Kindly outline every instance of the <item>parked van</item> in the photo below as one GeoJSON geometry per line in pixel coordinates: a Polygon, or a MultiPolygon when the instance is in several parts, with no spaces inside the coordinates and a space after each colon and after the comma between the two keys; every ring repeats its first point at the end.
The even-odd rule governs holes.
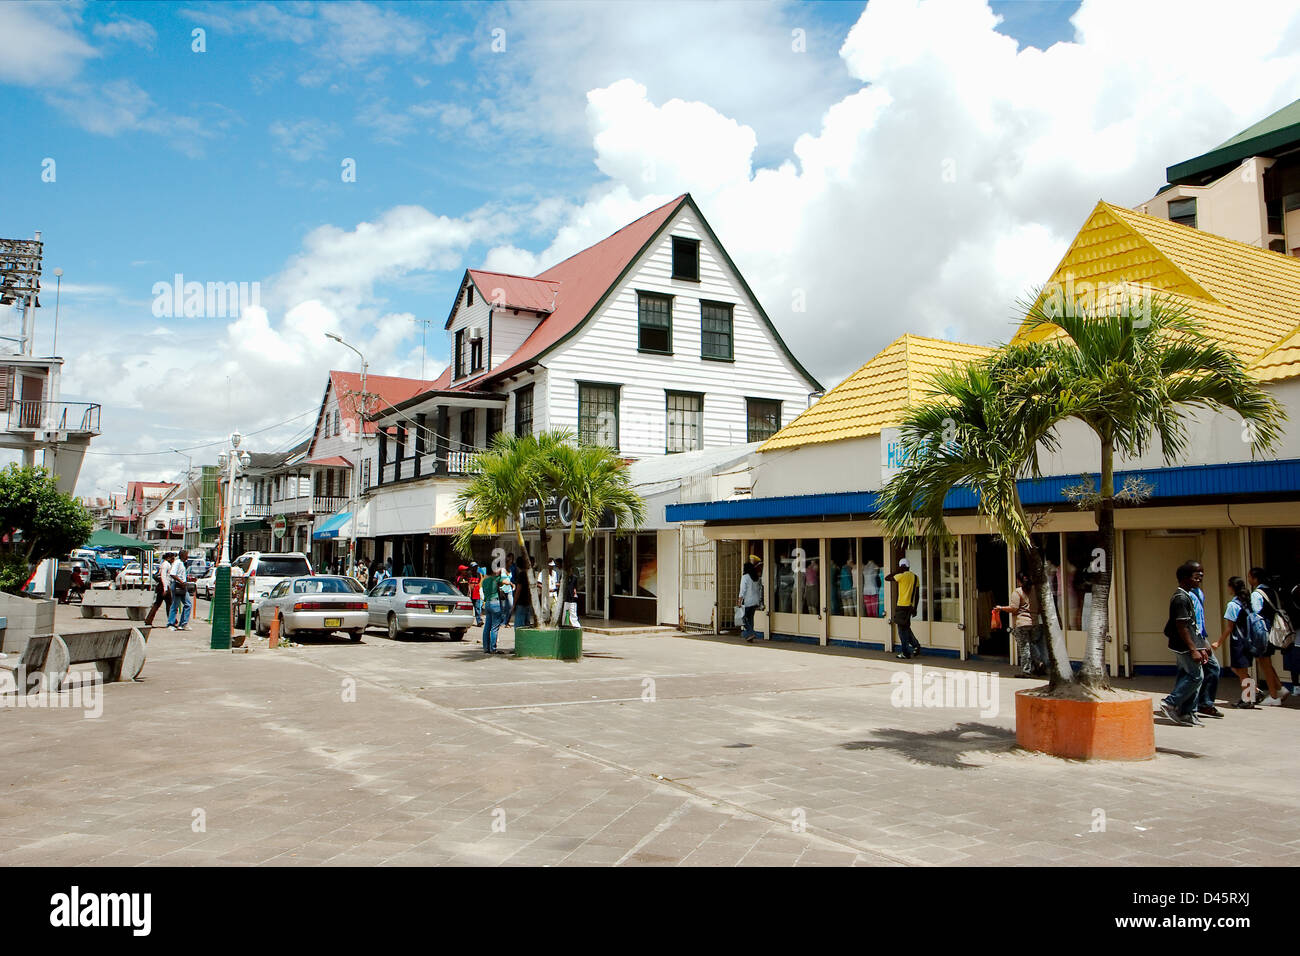
{"type": "Polygon", "coordinates": [[[233,602],[240,608],[248,597],[257,605],[281,579],[315,574],[306,554],[301,552],[273,553],[253,551],[241,555],[232,565],[231,589],[233,602]]]}

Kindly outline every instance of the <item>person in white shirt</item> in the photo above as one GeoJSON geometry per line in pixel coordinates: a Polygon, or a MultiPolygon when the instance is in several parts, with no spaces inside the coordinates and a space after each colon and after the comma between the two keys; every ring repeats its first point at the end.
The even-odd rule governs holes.
{"type": "Polygon", "coordinates": [[[146,625],[152,626],[157,612],[160,606],[165,606],[165,616],[170,619],[171,595],[169,570],[173,553],[168,552],[163,555],[154,575],[155,595],[155,602],[145,620],[146,625]]]}
{"type": "Polygon", "coordinates": [[[171,582],[172,600],[169,612],[169,629],[184,630],[188,629],[192,609],[192,605],[188,587],[186,562],[188,555],[187,550],[182,550],[177,558],[170,566],[168,572],[171,582]]]}
{"type": "Polygon", "coordinates": [[[752,642],[757,635],[754,626],[754,613],[763,605],[763,590],[760,571],[753,563],[746,562],[742,571],[737,604],[742,610],[741,636],[748,642],[752,642]]]}

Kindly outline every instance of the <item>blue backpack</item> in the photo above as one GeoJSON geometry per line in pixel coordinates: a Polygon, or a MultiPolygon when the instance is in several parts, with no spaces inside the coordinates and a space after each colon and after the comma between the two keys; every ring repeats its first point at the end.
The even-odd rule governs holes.
{"type": "Polygon", "coordinates": [[[1243,640],[1243,649],[1249,657],[1264,657],[1272,651],[1269,640],[1270,626],[1261,615],[1254,612],[1248,604],[1242,602],[1238,599],[1246,616],[1246,623],[1243,640]]]}

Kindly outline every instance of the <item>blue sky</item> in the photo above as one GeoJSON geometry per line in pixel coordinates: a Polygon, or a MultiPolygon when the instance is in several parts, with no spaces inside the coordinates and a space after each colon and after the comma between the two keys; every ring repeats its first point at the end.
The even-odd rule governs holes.
{"type": "Polygon", "coordinates": [[[174,470],[181,459],[158,451],[301,417],[262,436],[268,445],[287,442],[305,429],[329,367],[353,368],[353,354],[322,340],[332,327],[364,347],[376,372],[419,374],[420,320],[430,320],[428,376],[446,363],[441,325],[463,268],[480,265],[530,274],[689,188],[800,357],[826,383],[844,376],[903,330],[988,342],[1005,334],[1014,292],[1047,269],[1098,197],[1136,204],[1163,183],[1163,170],[1295,97],[1281,41],[1226,40],[1224,71],[1257,59],[1269,78],[1256,103],[1218,95],[1089,164],[1057,144],[1043,78],[1051,77],[1057,102],[1089,120],[1069,126],[1079,147],[1118,136],[1192,93],[1180,74],[1140,65],[1162,81],[1141,106],[1104,82],[1073,77],[1081,56],[1108,78],[1116,40],[1131,28],[1120,5],[1041,2],[882,0],[864,3],[602,4],[188,3],[0,4],[0,108],[9,131],[0,154],[0,232],[9,237],[44,231],[47,278],[36,351],[49,353],[55,265],[64,269],[59,351],[68,361],[64,399],[103,402],[105,430],[79,491],[105,491],[174,470]],[[160,319],[151,312],[152,287],[178,273],[198,282],[260,282],[262,311],[250,316],[160,319]],[[829,335],[802,342],[785,303],[792,287],[820,289],[829,335]],[[865,262],[879,279],[864,310],[858,282],[865,262]],[[941,163],[962,171],[950,185],[936,186],[941,163]],[[934,208],[894,209],[899,193],[934,208]],[[356,182],[340,181],[343,160],[356,160],[356,182]],[[946,252],[918,223],[949,233],[946,252]],[[45,159],[56,162],[55,182],[40,180],[45,159]],[[205,52],[194,52],[193,30],[204,29],[205,52]]]}

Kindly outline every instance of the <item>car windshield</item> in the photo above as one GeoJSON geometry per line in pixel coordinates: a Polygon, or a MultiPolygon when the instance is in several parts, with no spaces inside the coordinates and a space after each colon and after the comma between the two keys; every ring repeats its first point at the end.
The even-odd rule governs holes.
{"type": "Polygon", "coordinates": [[[260,555],[257,562],[256,573],[258,577],[288,577],[311,574],[311,570],[305,558],[297,557],[260,555]]]}
{"type": "Polygon", "coordinates": [[[304,594],[341,593],[345,594],[362,593],[362,589],[358,583],[351,578],[328,576],[315,576],[294,581],[293,590],[294,594],[304,594]]]}
{"type": "Polygon", "coordinates": [[[402,588],[405,593],[416,595],[454,595],[458,593],[452,585],[442,579],[416,578],[403,578],[402,583],[402,588]]]}

